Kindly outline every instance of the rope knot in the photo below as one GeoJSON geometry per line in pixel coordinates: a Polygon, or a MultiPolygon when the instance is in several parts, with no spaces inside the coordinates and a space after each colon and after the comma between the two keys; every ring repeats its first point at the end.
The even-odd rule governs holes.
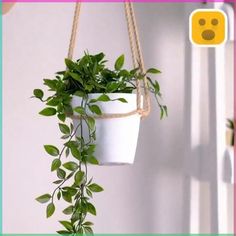
{"type": "Polygon", "coordinates": [[[144,110],[139,108],[138,110],[137,108],[137,113],[142,116],[143,116],[144,110]]]}

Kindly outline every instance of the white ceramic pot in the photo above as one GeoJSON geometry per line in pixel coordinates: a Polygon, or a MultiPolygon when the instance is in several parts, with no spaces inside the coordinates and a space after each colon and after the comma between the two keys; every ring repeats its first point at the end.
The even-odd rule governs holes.
{"type": "MultiPolygon", "coordinates": [[[[96,119],[96,143],[97,145],[95,155],[100,165],[111,165],[132,164],[134,161],[138,137],[139,132],[140,120],[140,114],[136,114],[127,117],[108,119],[96,119]]],[[[101,108],[102,112],[107,114],[112,113],[124,113],[132,111],[136,109],[136,94],[114,93],[106,94],[112,99],[123,98],[127,100],[128,103],[123,103],[119,101],[99,102],[95,103],[101,108]]],[[[81,105],[81,98],[76,96],[72,97],[72,106],[73,108],[81,105]]],[[[89,94],[89,99],[97,99],[101,94],[89,94]]],[[[79,120],[73,119],[74,125],[78,124],[79,120]]],[[[87,130],[83,130],[85,137],[88,135],[87,130]]],[[[87,114],[91,114],[89,110],[87,114]]]]}

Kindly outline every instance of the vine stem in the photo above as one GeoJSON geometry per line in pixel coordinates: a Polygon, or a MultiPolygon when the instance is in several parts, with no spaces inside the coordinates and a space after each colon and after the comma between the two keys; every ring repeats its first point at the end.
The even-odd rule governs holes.
{"type": "MultiPolygon", "coordinates": [[[[75,135],[79,127],[82,126],[82,122],[80,123],[76,126],[76,128],[73,133],[73,134],[70,135],[70,139],[66,142],[70,142],[75,135]]],[[[61,159],[63,153],[66,147],[65,144],[59,155],[58,159],[61,159]]]]}
{"type": "MultiPolygon", "coordinates": [[[[72,176],[69,178],[68,177],[64,179],[62,183],[58,186],[56,187],[58,188],[55,188],[52,194],[52,202],[53,204],[55,194],[57,190],[61,188],[65,182],[72,177],[72,176]]],[[[68,142],[72,140],[72,139],[75,135],[78,129],[81,125],[83,123],[79,123],[76,127],[74,131],[70,136],[70,140],[69,138],[68,142]]],[[[61,159],[63,153],[66,147],[65,144],[59,155],[58,159],[61,159]]]]}
{"type": "MultiPolygon", "coordinates": [[[[80,137],[81,135],[80,144],[80,149],[83,150],[84,144],[84,140],[82,139],[83,135],[83,119],[81,116],[80,121],[81,126],[80,129],[80,137]]],[[[82,211],[79,215],[79,220],[78,224],[76,228],[76,231],[80,230],[82,225],[83,220],[82,218],[83,214],[82,211]]],[[[84,196],[84,184],[83,182],[80,186],[80,198],[78,200],[82,202],[82,200],[81,200],[84,196]]],[[[86,103],[87,105],[86,101],[84,106],[84,100],[82,99],[81,103],[81,107],[84,107],[85,110],[86,106],[86,103]]],[[[82,160],[80,160],[79,164],[79,168],[81,171],[82,165],[82,160]]]]}
{"type": "Polygon", "coordinates": [[[66,178],[53,192],[52,195],[52,204],[54,200],[54,196],[57,190],[61,188],[62,185],[63,187],[63,184],[70,178],[66,178]]]}

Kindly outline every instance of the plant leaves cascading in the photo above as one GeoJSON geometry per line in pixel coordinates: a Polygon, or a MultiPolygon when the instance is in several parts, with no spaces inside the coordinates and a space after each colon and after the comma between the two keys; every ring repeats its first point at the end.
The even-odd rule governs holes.
{"type": "MultiPolygon", "coordinates": [[[[161,72],[154,68],[148,69],[146,73],[142,74],[139,68],[129,70],[123,69],[124,61],[124,55],[122,55],[116,60],[113,71],[104,66],[106,62],[104,53],[93,55],[86,53],[82,58],[74,62],[68,59],[64,59],[68,70],[56,73],[55,79],[44,79],[44,84],[52,94],[46,98],[44,93],[40,88],[33,91],[34,97],[45,103],[46,107],[38,113],[44,116],[56,116],[59,120],[58,128],[62,134],[63,145],[61,149],[51,144],[44,145],[44,149],[52,158],[51,167],[51,171],[56,173],[57,179],[53,182],[56,186],[52,193],[47,193],[36,198],[39,203],[47,204],[46,213],[47,218],[54,214],[56,207],[55,201],[63,199],[68,205],[63,211],[64,215],[68,215],[69,220],[58,221],[63,226],[63,230],[58,231],[59,234],[93,234],[92,227],[93,223],[87,220],[87,214],[96,215],[96,209],[91,201],[93,194],[103,191],[103,188],[88,177],[88,164],[96,165],[99,164],[94,154],[96,147],[96,120],[89,114],[99,115],[103,114],[97,102],[110,102],[115,101],[109,98],[108,93],[132,93],[136,88],[136,80],[142,80],[146,77],[148,81],[148,89],[154,96],[160,109],[160,119],[167,115],[167,107],[159,102],[161,97],[159,82],[151,79],[147,74],[157,74],[161,72]],[[81,98],[81,102],[80,106],[72,107],[71,102],[72,96],[77,96],[81,98]],[[65,120],[75,113],[80,117],[76,125],[65,120]],[[101,95],[96,99],[89,99],[88,93],[100,93],[101,95]],[[87,128],[88,137],[83,136],[87,128]]],[[[117,98],[118,102],[128,102],[123,98],[117,98]]]]}

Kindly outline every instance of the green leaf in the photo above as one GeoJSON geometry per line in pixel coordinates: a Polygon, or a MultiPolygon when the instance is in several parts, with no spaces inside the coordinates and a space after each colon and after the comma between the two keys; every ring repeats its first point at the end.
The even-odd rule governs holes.
{"type": "Polygon", "coordinates": [[[69,148],[74,148],[72,147],[77,148],[78,147],[78,143],[75,141],[69,141],[64,144],[64,145],[69,148]]]}
{"type": "Polygon", "coordinates": [[[122,98],[118,98],[117,100],[123,103],[128,103],[126,99],[122,98]]]}
{"type": "Polygon", "coordinates": [[[82,226],[81,228],[79,228],[77,233],[80,235],[83,235],[84,233],[82,226]]]}
{"type": "Polygon", "coordinates": [[[97,101],[97,99],[93,99],[89,100],[89,103],[96,103],[97,101]]]}
{"type": "Polygon", "coordinates": [[[57,180],[53,182],[55,184],[59,184],[63,182],[63,180],[57,180]]]}
{"type": "Polygon", "coordinates": [[[59,221],[59,223],[63,225],[67,230],[72,231],[73,229],[73,227],[71,223],[67,221],[59,221]]]}
{"type": "Polygon", "coordinates": [[[85,113],[85,111],[83,107],[79,106],[75,108],[74,107],[74,111],[79,114],[84,115],[85,113]]]}
{"type": "Polygon", "coordinates": [[[120,83],[115,82],[111,82],[107,84],[107,89],[106,87],[107,91],[107,92],[111,93],[115,91],[119,88],[120,84],[120,83]]]}
{"type": "Polygon", "coordinates": [[[42,99],[44,95],[43,91],[40,89],[34,89],[33,93],[36,98],[42,99]]]}
{"type": "Polygon", "coordinates": [[[80,219],[80,215],[79,211],[75,211],[72,215],[71,217],[71,221],[75,222],[79,220],[80,219]]]}
{"type": "MultiPolygon", "coordinates": [[[[94,87],[93,85],[87,84],[86,83],[85,88],[88,92],[91,92],[94,87]]],[[[93,83],[95,83],[94,81],[93,83]]]]}
{"type": "Polygon", "coordinates": [[[93,204],[92,204],[88,202],[87,201],[86,207],[87,205],[87,211],[93,215],[97,216],[96,215],[96,209],[93,204]]]}
{"type": "Polygon", "coordinates": [[[61,198],[61,191],[58,191],[57,195],[57,199],[60,200],[61,198]]]}
{"type": "Polygon", "coordinates": [[[90,111],[98,115],[101,115],[102,113],[102,112],[99,107],[100,106],[94,105],[90,105],[89,107],[90,111]]]}
{"type": "Polygon", "coordinates": [[[162,106],[160,106],[160,113],[161,111],[160,115],[160,119],[162,119],[164,116],[164,110],[162,106]]]}
{"type": "Polygon", "coordinates": [[[125,78],[130,76],[130,74],[127,70],[123,69],[125,70],[121,70],[119,74],[120,77],[125,77],[125,78]]]}
{"type": "Polygon", "coordinates": [[[104,94],[103,94],[97,98],[97,102],[98,101],[106,102],[111,101],[111,100],[108,95],[104,94]]]}
{"type": "Polygon", "coordinates": [[[66,134],[62,136],[61,139],[68,139],[70,136],[70,134],[66,134]]]}
{"type": "Polygon", "coordinates": [[[166,118],[168,115],[168,111],[167,106],[164,105],[163,107],[165,114],[166,118]]]}
{"type": "Polygon", "coordinates": [[[68,148],[66,148],[65,153],[66,157],[68,157],[70,153],[70,149],[68,148]]]}
{"type": "Polygon", "coordinates": [[[71,203],[72,201],[72,197],[69,192],[63,191],[62,192],[62,196],[65,201],[71,203]]]}
{"type": "Polygon", "coordinates": [[[124,63],[124,55],[122,55],[119,57],[118,58],[115,63],[115,70],[117,70],[117,71],[121,69],[123,67],[124,63]]]}
{"type": "Polygon", "coordinates": [[[42,195],[36,198],[37,201],[41,203],[46,203],[51,199],[51,195],[49,194],[45,194],[43,195],[42,195]]]}
{"type": "Polygon", "coordinates": [[[83,85],[83,81],[79,75],[75,73],[69,72],[67,73],[74,79],[79,82],[83,85]]]}
{"type": "Polygon", "coordinates": [[[70,234],[70,236],[72,232],[64,230],[61,230],[56,232],[61,235],[65,235],[70,234]]]}
{"type": "Polygon", "coordinates": [[[65,63],[68,69],[70,70],[74,70],[76,68],[76,64],[71,60],[66,58],[65,61],[65,63]]]}
{"type": "Polygon", "coordinates": [[[88,117],[87,119],[88,125],[90,130],[94,130],[95,128],[95,119],[91,117],[88,117]]]}
{"type": "Polygon", "coordinates": [[[55,210],[55,205],[52,203],[51,203],[47,206],[46,215],[48,219],[50,217],[54,214],[55,210]]]}
{"type": "Polygon", "coordinates": [[[97,62],[100,62],[105,56],[105,54],[104,53],[100,53],[93,56],[95,57],[97,62]]]}
{"type": "Polygon", "coordinates": [[[65,124],[63,124],[59,123],[59,127],[60,131],[64,134],[70,134],[70,128],[65,124]]]}
{"type": "Polygon", "coordinates": [[[75,184],[78,186],[81,184],[84,179],[85,173],[83,171],[79,171],[75,174],[74,181],[75,179],[75,184]]]}
{"type": "Polygon", "coordinates": [[[51,91],[53,91],[57,89],[57,80],[44,79],[44,85],[45,85],[49,87],[51,91]]]}
{"type": "Polygon", "coordinates": [[[66,186],[68,187],[63,187],[62,190],[67,192],[72,196],[74,196],[77,192],[77,190],[75,188],[71,187],[66,186]]]}
{"type": "Polygon", "coordinates": [[[86,189],[86,192],[88,196],[92,198],[92,192],[90,190],[86,189]]]}
{"type": "Polygon", "coordinates": [[[85,234],[88,235],[93,235],[93,231],[91,227],[84,227],[85,234]]]}
{"type": "Polygon", "coordinates": [[[71,215],[73,212],[73,206],[72,205],[68,207],[63,210],[63,213],[67,215],[71,215]]]}
{"type": "Polygon", "coordinates": [[[158,82],[156,80],[154,84],[153,85],[153,86],[155,90],[155,93],[158,94],[160,90],[160,86],[158,82]]]}
{"type": "Polygon", "coordinates": [[[59,100],[57,98],[53,98],[49,100],[46,104],[46,105],[51,106],[57,106],[59,104],[59,100]]]}
{"type": "Polygon", "coordinates": [[[131,69],[130,73],[133,77],[136,73],[137,72],[141,69],[138,67],[139,68],[134,68],[132,71],[131,69]]]}
{"type": "Polygon", "coordinates": [[[44,148],[47,153],[52,156],[58,156],[59,155],[59,151],[58,148],[52,145],[44,145],[44,148]]]}
{"type": "Polygon", "coordinates": [[[90,144],[87,150],[86,151],[88,155],[91,155],[95,152],[96,146],[95,144],[90,144]]]}
{"type": "Polygon", "coordinates": [[[86,95],[84,92],[80,91],[77,91],[73,94],[76,96],[84,98],[86,95]]]}
{"type": "Polygon", "coordinates": [[[87,162],[94,165],[98,165],[99,163],[97,159],[93,156],[89,156],[86,160],[87,162]]]}
{"type": "Polygon", "coordinates": [[[65,122],[66,118],[65,114],[58,114],[57,116],[60,121],[65,122]]]}
{"type": "Polygon", "coordinates": [[[72,133],[74,131],[74,127],[73,123],[70,123],[70,128],[72,133]]]}
{"type": "Polygon", "coordinates": [[[57,177],[60,179],[64,179],[66,175],[66,172],[62,169],[58,168],[60,169],[57,169],[57,177]]]}
{"type": "Polygon", "coordinates": [[[88,187],[90,191],[91,190],[93,192],[99,192],[103,191],[103,188],[97,184],[93,183],[94,184],[90,184],[88,187]]]}
{"type": "Polygon", "coordinates": [[[40,115],[47,116],[52,116],[56,114],[56,109],[49,107],[47,108],[46,108],[39,112],[40,115]]]}
{"type": "Polygon", "coordinates": [[[57,159],[53,160],[53,161],[51,165],[51,171],[55,171],[56,170],[61,166],[61,162],[60,159],[57,159]]]}
{"type": "Polygon", "coordinates": [[[64,164],[63,163],[63,167],[71,171],[73,171],[77,170],[79,166],[78,165],[77,163],[73,162],[68,162],[64,164]]]}
{"type": "Polygon", "coordinates": [[[150,73],[155,74],[161,73],[162,72],[154,68],[149,68],[151,69],[148,69],[146,73],[150,73]]]}
{"type": "Polygon", "coordinates": [[[80,152],[77,147],[72,146],[70,149],[71,153],[73,156],[74,157],[78,160],[81,160],[81,156],[80,152]]]}
{"type": "Polygon", "coordinates": [[[92,226],[93,224],[94,223],[88,221],[82,224],[85,226],[92,226]]]}

